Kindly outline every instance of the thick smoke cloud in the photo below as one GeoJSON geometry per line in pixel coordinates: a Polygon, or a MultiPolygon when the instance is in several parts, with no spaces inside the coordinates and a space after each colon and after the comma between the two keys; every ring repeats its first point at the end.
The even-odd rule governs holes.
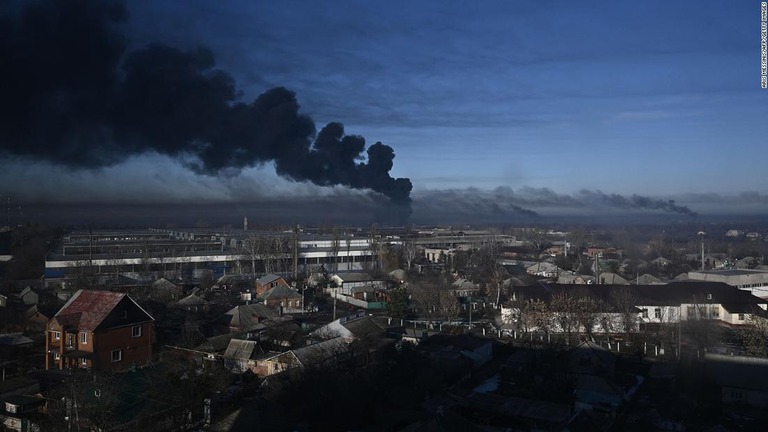
{"type": "Polygon", "coordinates": [[[153,152],[176,158],[197,173],[214,176],[232,173],[244,168],[272,161],[280,175],[298,181],[310,181],[319,185],[340,185],[379,192],[406,210],[410,204],[411,181],[405,178],[393,178],[389,175],[395,154],[392,148],[379,142],[367,147],[363,137],[345,134],[342,124],[330,123],[316,134],[315,123],[300,111],[296,96],[286,88],[272,88],[249,103],[242,103],[235,82],[229,74],[216,68],[213,54],[205,48],[183,51],[160,44],[127,53],[125,37],[116,29],[128,18],[124,6],[118,2],[77,0],[65,1],[49,0],[8,5],[0,21],[0,57],[5,60],[0,72],[0,82],[5,83],[4,95],[0,100],[0,150],[12,155],[51,162],[77,169],[105,167],[117,164],[134,155],[153,152]]]}

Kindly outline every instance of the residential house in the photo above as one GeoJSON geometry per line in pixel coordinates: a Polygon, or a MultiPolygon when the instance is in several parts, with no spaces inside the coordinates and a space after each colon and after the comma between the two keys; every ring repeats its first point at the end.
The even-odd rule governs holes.
{"type": "Polygon", "coordinates": [[[304,298],[302,294],[287,285],[279,284],[261,293],[258,298],[263,301],[266,306],[275,309],[279,309],[284,312],[288,313],[299,312],[303,311],[303,302],[304,298]]]}
{"type": "Polygon", "coordinates": [[[627,280],[615,273],[609,272],[601,272],[597,277],[599,284],[608,285],[628,285],[629,283],[627,280]]]}
{"type": "Polygon", "coordinates": [[[663,284],[667,283],[660,280],[660,279],[647,273],[639,276],[630,283],[633,285],[648,285],[663,284]]]}
{"type": "Polygon", "coordinates": [[[126,294],[106,291],[88,290],[78,290],[49,322],[46,333],[46,369],[57,367],[61,369],[78,368],[91,368],[95,370],[121,370],[151,362],[154,325],[154,318],[126,294]]]}
{"type": "Polygon", "coordinates": [[[708,319],[717,320],[730,325],[744,325],[748,323],[752,314],[757,313],[762,314],[768,307],[768,301],[758,298],[746,291],[740,290],[725,283],[709,282],[673,282],[666,285],[655,285],[637,286],[636,295],[636,306],[641,310],[641,323],[675,323],[681,320],[702,319],[708,319]]]}
{"type": "Polygon", "coordinates": [[[241,305],[234,307],[218,318],[213,322],[214,326],[226,328],[226,331],[232,333],[249,332],[265,328],[263,321],[277,318],[278,314],[276,312],[262,304],[249,304],[247,305],[241,305]]]}
{"type": "Polygon", "coordinates": [[[18,297],[23,304],[28,305],[33,305],[38,303],[39,299],[39,294],[34,290],[31,287],[27,286],[18,294],[18,297]]]}
{"type": "Polygon", "coordinates": [[[249,370],[257,374],[257,359],[264,356],[264,352],[256,341],[247,340],[231,339],[222,357],[224,361],[224,367],[232,373],[243,373],[249,370]]]}
{"type": "Polygon", "coordinates": [[[595,277],[592,276],[575,274],[570,272],[565,272],[558,275],[557,284],[572,284],[579,285],[590,284],[595,283],[595,277]]]}
{"type": "Polygon", "coordinates": [[[25,333],[31,335],[38,335],[46,331],[47,324],[55,315],[63,304],[46,303],[33,305],[26,311],[26,320],[24,330],[25,333]]]}
{"type": "Polygon", "coordinates": [[[185,297],[170,305],[171,308],[177,309],[181,309],[189,313],[197,314],[198,313],[203,314],[208,312],[209,308],[209,302],[193,293],[185,297]]]}
{"type": "MultiPolygon", "coordinates": [[[[552,307],[552,298],[559,294],[570,294],[591,297],[599,301],[603,306],[595,320],[597,326],[591,332],[623,332],[627,315],[628,307],[632,307],[637,320],[632,326],[636,331],[640,324],[659,324],[676,323],[681,320],[700,319],[711,319],[735,326],[748,324],[753,314],[765,315],[768,305],[768,301],[724,283],[677,281],[663,285],[582,285],[576,288],[572,285],[546,284],[512,287],[512,299],[538,299],[552,307]],[[632,301],[633,305],[617,305],[611,293],[618,293],[620,297],[623,292],[627,292],[626,298],[632,301]]],[[[524,328],[523,312],[515,304],[502,306],[501,315],[505,328],[518,328],[528,331],[543,330],[536,328],[524,328]]],[[[552,319],[546,330],[552,332],[561,332],[559,319],[552,319]]],[[[549,310],[555,314],[569,312],[549,310]]],[[[581,328],[574,328],[575,332],[586,331],[581,328]]]]}
{"type": "Polygon", "coordinates": [[[543,277],[548,278],[556,278],[559,274],[568,272],[564,270],[552,263],[546,262],[540,262],[532,265],[526,268],[527,273],[531,275],[543,277]]]}
{"type": "Polygon", "coordinates": [[[331,288],[331,290],[339,294],[350,296],[352,296],[352,289],[356,287],[365,286],[372,286],[375,288],[386,288],[387,284],[386,281],[372,276],[366,273],[340,273],[332,275],[330,279],[331,285],[335,285],[336,288],[331,288]]]}
{"type": "Polygon", "coordinates": [[[151,284],[148,291],[148,297],[158,302],[167,304],[179,300],[182,295],[182,290],[179,286],[164,278],[160,278],[151,284]]]}
{"type": "Polygon", "coordinates": [[[369,340],[378,341],[386,335],[386,330],[381,326],[370,316],[363,312],[360,312],[352,315],[340,318],[319,328],[311,333],[308,337],[324,340],[338,338],[342,338],[348,341],[357,340],[369,340]]]}
{"type": "Polygon", "coordinates": [[[591,258],[600,257],[606,259],[622,259],[623,255],[623,250],[610,247],[588,247],[584,253],[586,255],[591,258]]]}
{"type": "Polygon", "coordinates": [[[436,334],[430,337],[418,345],[419,350],[440,361],[462,358],[469,360],[474,368],[478,368],[484,365],[492,359],[493,353],[493,341],[490,339],[483,338],[469,334],[455,335],[436,334]]]}
{"type": "Polygon", "coordinates": [[[349,348],[349,341],[345,338],[341,337],[337,337],[296,349],[266,357],[258,360],[258,370],[260,375],[270,375],[286,371],[317,367],[333,367],[351,358],[351,354],[349,348]]]}
{"type": "Polygon", "coordinates": [[[256,295],[259,296],[265,292],[276,287],[280,286],[289,287],[289,285],[284,278],[278,275],[272,274],[268,274],[260,278],[255,281],[255,285],[256,295]]]}
{"type": "Polygon", "coordinates": [[[461,277],[457,277],[454,281],[451,286],[454,296],[464,299],[478,296],[480,292],[480,289],[478,285],[465,278],[461,277]]]}

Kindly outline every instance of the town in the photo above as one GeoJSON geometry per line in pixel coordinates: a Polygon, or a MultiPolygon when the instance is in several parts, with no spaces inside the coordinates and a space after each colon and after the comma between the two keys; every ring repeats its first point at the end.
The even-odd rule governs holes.
{"type": "Polygon", "coordinates": [[[768,386],[761,378],[768,369],[768,267],[762,263],[766,244],[763,232],[740,230],[713,224],[704,232],[684,223],[634,228],[454,227],[249,227],[247,217],[238,228],[55,229],[32,224],[5,227],[1,235],[3,283],[1,289],[2,422],[8,430],[507,430],[678,430],[715,428],[759,430],[765,420],[768,386]]]}

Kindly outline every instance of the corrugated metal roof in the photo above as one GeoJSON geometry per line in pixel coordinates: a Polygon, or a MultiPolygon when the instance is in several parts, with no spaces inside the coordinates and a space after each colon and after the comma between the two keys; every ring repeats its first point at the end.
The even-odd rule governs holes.
{"type": "Polygon", "coordinates": [[[273,282],[281,278],[281,276],[273,274],[268,274],[256,280],[256,283],[263,285],[273,282]]]}
{"type": "Polygon", "coordinates": [[[139,322],[154,321],[154,318],[132,299],[124,293],[98,290],[78,290],[55,315],[54,319],[62,326],[71,326],[80,331],[91,332],[98,328],[110,315],[117,305],[124,301],[131,307],[126,308],[129,313],[129,319],[134,323],[139,322]]]}
{"type": "Polygon", "coordinates": [[[273,319],[277,317],[277,313],[261,304],[251,304],[249,305],[242,305],[234,307],[216,320],[216,323],[232,327],[236,327],[242,331],[259,328],[259,321],[266,319],[273,319]]]}
{"type": "Polygon", "coordinates": [[[255,341],[232,339],[229,343],[223,357],[244,360],[248,360],[253,359],[262,354],[262,350],[260,349],[255,341]]]}
{"type": "Polygon", "coordinates": [[[273,288],[266,291],[259,296],[259,298],[266,299],[275,299],[298,298],[302,298],[302,295],[295,290],[287,286],[283,285],[278,285],[273,288]]]}
{"type": "Polygon", "coordinates": [[[345,338],[336,338],[321,342],[294,350],[291,351],[297,359],[303,366],[307,366],[315,364],[320,364],[329,360],[347,351],[348,351],[348,346],[344,339],[345,338]]]}
{"type": "Polygon", "coordinates": [[[62,326],[67,325],[71,325],[75,327],[80,331],[94,331],[109,314],[126,295],[126,294],[107,291],[85,290],[79,290],[72,297],[59,311],[54,317],[62,326]]]}

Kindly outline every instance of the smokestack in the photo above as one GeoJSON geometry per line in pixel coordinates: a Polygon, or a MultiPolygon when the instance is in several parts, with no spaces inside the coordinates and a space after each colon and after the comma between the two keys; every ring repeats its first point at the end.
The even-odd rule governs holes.
{"type": "Polygon", "coordinates": [[[248,230],[248,221],[247,216],[244,216],[243,223],[243,230],[246,231],[248,230]]]}

